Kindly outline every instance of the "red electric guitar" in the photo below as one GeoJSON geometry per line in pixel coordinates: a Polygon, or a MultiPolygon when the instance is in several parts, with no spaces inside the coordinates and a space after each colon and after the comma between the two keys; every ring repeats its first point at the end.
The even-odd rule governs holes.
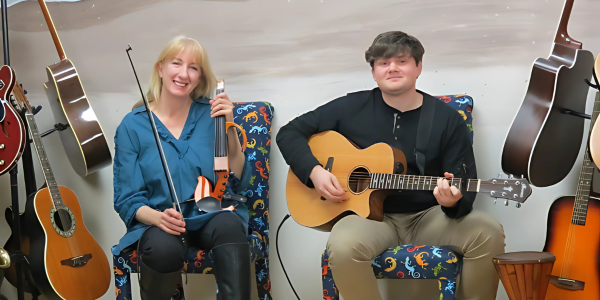
{"type": "Polygon", "coordinates": [[[16,81],[15,72],[9,66],[2,66],[0,69],[0,176],[11,170],[20,158],[25,146],[25,142],[26,138],[24,125],[20,117],[9,102],[12,91],[16,81]]]}

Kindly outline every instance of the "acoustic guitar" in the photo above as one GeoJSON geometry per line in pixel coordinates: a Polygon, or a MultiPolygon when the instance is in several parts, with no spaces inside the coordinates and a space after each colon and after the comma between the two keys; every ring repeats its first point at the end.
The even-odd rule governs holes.
{"type": "Polygon", "coordinates": [[[10,102],[10,96],[15,84],[16,77],[13,70],[9,67],[2,67],[0,70],[0,175],[3,175],[12,169],[18,161],[24,150],[26,138],[24,125],[19,115],[15,110],[10,102]]]}
{"type": "MultiPolygon", "coordinates": [[[[594,166],[590,160],[588,151],[586,150],[581,168],[575,196],[565,196],[558,199],[551,205],[548,217],[547,234],[544,251],[553,253],[556,257],[546,297],[547,300],[575,299],[580,300],[600,300],[600,195],[590,190],[593,178],[594,166]]],[[[597,120],[600,110],[600,95],[594,103],[591,128],[597,120]]]]}
{"type": "Polygon", "coordinates": [[[45,187],[29,197],[26,203],[25,211],[21,217],[27,225],[23,233],[23,243],[29,243],[21,246],[29,261],[29,267],[34,284],[47,299],[86,300],[97,299],[106,293],[109,287],[111,278],[111,270],[105,253],[85,227],[78,199],[71,189],[63,186],[58,186],[46,153],[30,106],[26,98],[22,97],[23,93],[15,93],[17,101],[27,109],[25,116],[46,183],[45,187]]]}
{"type": "Polygon", "coordinates": [[[38,0],[60,58],[59,62],[47,67],[48,82],[44,86],[56,122],[65,125],[70,125],[65,129],[58,132],[68,158],[74,170],[81,176],[85,176],[112,164],[112,158],[105,135],[89,102],[82,85],[77,71],[73,63],[67,58],[44,0],[38,0]]]}
{"type": "MultiPolygon", "coordinates": [[[[351,214],[355,214],[372,220],[383,221],[383,203],[387,195],[403,190],[414,190],[433,191],[437,184],[438,177],[430,176],[406,175],[406,157],[400,150],[383,143],[375,144],[365,149],[357,149],[349,139],[334,131],[325,131],[312,136],[309,140],[309,145],[313,154],[324,167],[336,177],[344,190],[348,191],[348,200],[340,203],[324,200],[315,188],[310,188],[303,184],[293,172],[289,169],[286,186],[286,195],[288,208],[292,217],[301,225],[323,231],[330,231],[334,224],[345,216],[351,214]],[[403,174],[395,174],[397,170],[403,170],[403,174]]],[[[449,184],[462,191],[486,193],[492,197],[516,201],[522,203],[529,197],[532,191],[526,179],[495,179],[488,181],[469,179],[454,178],[449,180],[449,184]]]]}
{"type": "Polygon", "coordinates": [[[551,53],[548,59],[538,58],[534,63],[525,98],[512,124],[506,139],[502,155],[502,168],[504,173],[527,177],[533,186],[546,187],[557,183],[566,177],[575,162],[580,149],[584,130],[584,119],[572,114],[584,112],[589,87],[584,80],[590,79],[594,59],[592,53],[582,49],[582,43],[571,38],[566,31],[574,0],[567,0],[565,4],[555,37],[551,53]]]}

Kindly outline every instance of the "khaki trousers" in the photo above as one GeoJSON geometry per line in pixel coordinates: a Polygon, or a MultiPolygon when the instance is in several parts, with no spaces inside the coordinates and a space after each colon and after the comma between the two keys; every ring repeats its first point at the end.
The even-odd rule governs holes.
{"type": "Polygon", "coordinates": [[[344,217],[332,229],[327,245],[329,256],[329,263],[337,288],[345,300],[382,300],[371,265],[372,260],[389,248],[407,244],[435,246],[452,246],[457,253],[464,256],[462,270],[458,280],[456,300],[492,300],[496,298],[499,279],[491,258],[504,252],[504,233],[501,224],[488,214],[478,211],[473,211],[460,219],[450,219],[442,212],[440,205],[421,212],[408,214],[386,214],[383,222],[370,220],[354,215],[344,217]]]}

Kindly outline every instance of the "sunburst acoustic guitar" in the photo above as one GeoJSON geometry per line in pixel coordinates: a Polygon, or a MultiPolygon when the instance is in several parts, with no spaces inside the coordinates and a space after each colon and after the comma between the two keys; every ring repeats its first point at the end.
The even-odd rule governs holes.
{"type": "MultiPolygon", "coordinates": [[[[286,188],[286,196],[289,211],[294,220],[301,225],[323,231],[329,231],[338,220],[349,214],[354,214],[374,220],[383,221],[383,202],[388,194],[402,190],[416,190],[433,191],[437,184],[438,177],[429,176],[406,175],[406,156],[399,150],[381,142],[364,149],[358,149],[344,136],[334,131],[326,131],[312,136],[309,140],[309,145],[313,154],[323,166],[335,176],[344,190],[348,191],[349,200],[339,203],[323,200],[316,189],[308,187],[302,183],[290,169],[288,173],[286,188]],[[399,165],[405,174],[394,174],[399,165]]],[[[512,200],[522,203],[528,198],[532,191],[526,179],[495,179],[488,181],[476,179],[468,179],[454,178],[449,183],[462,191],[486,193],[492,197],[512,200]]]]}

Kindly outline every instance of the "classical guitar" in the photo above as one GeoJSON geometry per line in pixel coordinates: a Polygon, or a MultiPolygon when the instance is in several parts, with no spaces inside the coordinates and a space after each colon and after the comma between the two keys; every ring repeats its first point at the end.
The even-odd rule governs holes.
{"type": "Polygon", "coordinates": [[[54,115],[55,121],[63,125],[68,125],[68,128],[61,128],[60,135],[67,156],[74,170],[82,177],[112,164],[112,159],[106,138],[85,93],[75,66],[67,57],[62,46],[44,0],[38,0],[60,58],[59,62],[46,67],[48,80],[44,85],[47,96],[54,115]]]}
{"type": "MultiPolygon", "coordinates": [[[[27,99],[18,97],[19,93],[15,93],[18,102],[27,108],[25,116],[45,179],[47,187],[40,189],[37,193],[30,196],[26,203],[25,211],[22,217],[27,225],[25,232],[25,240],[29,240],[29,251],[28,255],[29,267],[35,285],[47,299],[87,300],[97,299],[106,293],[109,287],[111,276],[111,270],[106,256],[103,250],[87,230],[83,221],[80,205],[76,196],[68,187],[58,186],[45,151],[32,111],[27,99]]],[[[24,252],[28,249],[23,247],[24,252]]]]}
{"type": "MultiPolygon", "coordinates": [[[[231,127],[235,127],[239,129],[243,137],[242,146],[242,152],[245,150],[247,142],[246,132],[238,125],[231,122],[226,122],[225,116],[218,116],[214,118],[215,120],[215,148],[214,161],[215,183],[214,188],[208,179],[202,176],[198,176],[198,184],[195,190],[194,199],[199,209],[208,212],[221,210],[221,204],[224,194],[230,171],[228,157],[228,143],[227,130],[231,127]]],[[[224,92],[224,80],[218,81],[215,96],[224,92]]]]}
{"type": "Polygon", "coordinates": [[[10,102],[10,96],[16,81],[16,77],[11,67],[3,66],[0,70],[0,176],[11,170],[20,158],[24,150],[26,137],[23,123],[20,117],[10,102]]]}
{"type": "MultiPolygon", "coordinates": [[[[292,217],[301,225],[323,231],[329,231],[338,220],[349,214],[354,214],[374,220],[383,221],[383,202],[387,195],[402,190],[416,190],[433,191],[437,184],[438,177],[410,175],[406,175],[406,158],[401,151],[383,143],[375,144],[365,149],[358,149],[347,139],[339,133],[332,131],[326,131],[312,136],[309,140],[309,145],[313,154],[323,166],[335,176],[344,190],[348,191],[349,200],[339,203],[323,200],[316,189],[308,187],[301,182],[290,169],[288,173],[286,188],[286,195],[288,208],[292,217]],[[395,174],[398,169],[403,170],[404,174],[395,174]]],[[[452,178],[448,183],[462,191],[486,193],[492,197],[516,201],[522,203],[528,198],[532,191],[526,179],[495,179],[488,181],[470,179],[452,178]]]]}
{"type": "MultiPolygon", "coordinates": [[[[600,300],[600,195],[590,190],[594,171],[594,164],[590,161],[588,152],[586,150],[580,172],[575,196],[565,196],[558,199],[551,205],[548,217],[547,234],[544,251],[553,253],[556,257],[546,298],[548,300],[576,299],[581,300],[600,300]]],[[[600,95],[594,104],[591,128],[596,121],[600,112],[600,95]]]]}
{"type": "Polygon", "coordinates": [[[506,138],[502,155],[502,168],[505,173],[517,176],[525,176],[534,186],[545,187],[558,183],[570,172],[579,152],[584,130],[584,119],[573,114],[584,113],[589,86],[584,80],[590,79],[594,58],[590,52],[582,49],[582,44],[568,36],[567,26],[574,0],[566,0],[549,59],[538,58],[534,63],[526,95],[506,138]]]}

